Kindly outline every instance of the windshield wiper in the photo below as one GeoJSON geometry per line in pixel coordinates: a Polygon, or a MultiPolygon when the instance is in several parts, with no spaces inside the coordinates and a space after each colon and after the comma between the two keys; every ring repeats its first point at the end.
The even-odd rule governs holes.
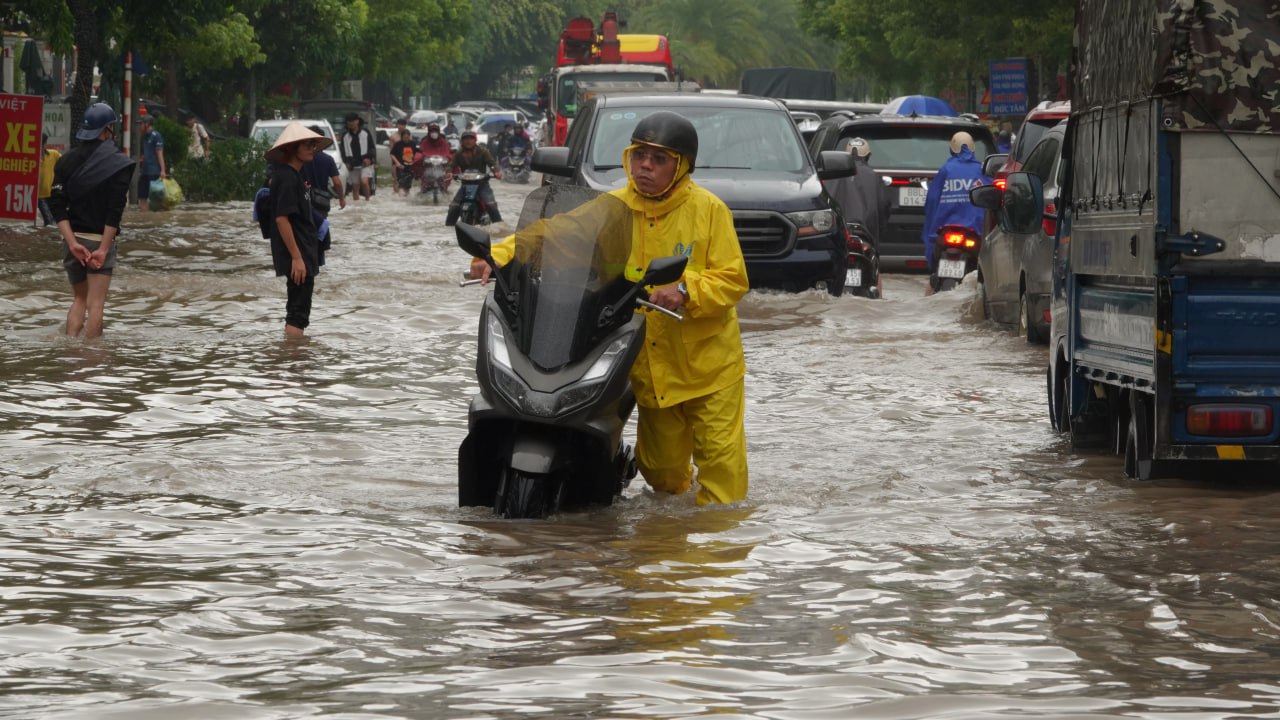
{"type": "Polygon", "coordinates": [[[613,170],[622,169],[622,165],[594,165],[592,170],[599,171],[606,171],[613,170]]]}
{"type": "Polygon", "coordinates": [[[732,166],[710,165],[702,165],[698,166],[695,166],[695,169],[721,169],[744,170],[748,170],[753,169],[749,166],[732,166]]]}

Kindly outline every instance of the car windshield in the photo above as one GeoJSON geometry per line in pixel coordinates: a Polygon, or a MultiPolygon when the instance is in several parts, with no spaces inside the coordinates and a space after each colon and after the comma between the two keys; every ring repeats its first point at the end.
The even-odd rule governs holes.
{"type": "Polygon", "coordinates": [[[761,171],[804,173],[809,171],[807,156],[790,115],[784,111],[759,108],[694,107],[664,108],[651,105],[642,108],[604,109],[600,111],[591,152],[591,163],[595,171],[621,171],[622,155],[638,122],[649,114],[661,110],[674,111],[691,121],[698,133],[699,145],[695,168],[712,170],[761,171]]]}
{"type": "Polygon", "coordinates": [[[559,80],[558,103],[557,111],[565,117],[572,118],[576,115],[578,99],[577,95],[578,83],[617,82],[640,82],[665,81],[666,77],[660,73],[654,72],[614,72],[610,73],[571,73],[563,75],[559,80]]]}
{"type": "MultiPolygon", "coordinates": [[[[950,140],[957,128],[945,126],[866,125],[846,128],[846,136],[837,143],[836,150],[847,150],[850,138],[856,136],[869,141],[871,148],[870,166],[877,169],[918,170],[937,171],[950,157],[950,140]]],[[[975,156],[979,161],[995,151],[988,137],[975,137],[975,156]]]]}
{"type": "Polygon", "coordinates": [[[1058,123],[1060,119],[1050,120],[1030,120],[1023,123],[1017,143],[1017,149],[1014,160],[1023,163],[1040,140],[1049,129],[1058,123]]]}
{"type": "MultiPolygon", "coordinates": [[[[288,125],[269,125],[256,127],[253,133],[254,139],[260,141],[270,144],[275,142],[288,125]]],[[[324,125],[315,121],[299,120],[305,127],[319,126],[323,135],[332,140],[334,137],[330,129],[324,125]]]]}

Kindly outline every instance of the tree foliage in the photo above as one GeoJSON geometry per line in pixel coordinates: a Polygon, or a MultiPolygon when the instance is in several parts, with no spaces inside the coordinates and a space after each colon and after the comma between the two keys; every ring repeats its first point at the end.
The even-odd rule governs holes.
{"type": "Polygon", "coordinates": [[[1024,57],[1034,60],[1048,75],[1068,59],[1073,12],[1071,4],[1055,0],[1010,0],[980,9],[961,0],[914,0],[908,3],[895,0],[798,0],[802,25],[812,32],[834,41],[838,50],[837,67],[843,72],[870,80],[883,96],[913,92],[936,92],[946,88],[963,86],[967,79],[985,77],[988,60],[1012,57],[1024,57]]]}

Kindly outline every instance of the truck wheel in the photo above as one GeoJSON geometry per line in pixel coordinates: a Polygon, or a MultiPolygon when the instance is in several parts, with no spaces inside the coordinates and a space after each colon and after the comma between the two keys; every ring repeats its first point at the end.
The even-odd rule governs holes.
{"type": "Polygon", "coordinates": [[[1130,395],[1130,408],[1128,430],[1125,446],[1124,459],[1124,469],[1127,477],[1140,480],[1149,480],[1153,478],[1154,435],[1149,403],[1143,395],[1135,392],[1130,395]]]}
{"type": "Polygon", "coordinates": [[[1039,344],[1041,341],[1035,320],[1030,316],[1031,309],[1025,291],[1020,291],[1019,296],[1019,332],[1028,344],[1039,344]]]}

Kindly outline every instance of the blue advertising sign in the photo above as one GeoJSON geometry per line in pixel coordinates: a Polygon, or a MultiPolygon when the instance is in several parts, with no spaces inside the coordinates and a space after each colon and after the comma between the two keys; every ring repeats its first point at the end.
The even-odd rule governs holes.
{"type": "Polygon", "coordinates": [[[989,61],[989,90],[990,104],[989,113],[993,115],[1024,115],[1028,109],[1028,94],[1027,81],[1028,75],[1027,60],[1024,57],[989,61]]]}

